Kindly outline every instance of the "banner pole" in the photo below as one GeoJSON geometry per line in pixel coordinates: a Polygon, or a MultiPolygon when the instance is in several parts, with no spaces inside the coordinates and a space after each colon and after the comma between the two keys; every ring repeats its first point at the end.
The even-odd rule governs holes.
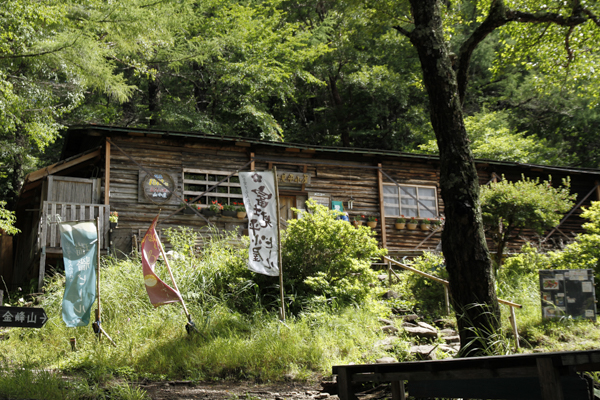
{"type": "Polygon", "coordinates": [[[280,317],[281,321],[285,321],[285,313],[284,292],[283,279],[282,256],[281,248],[280,227],[280,214],[279,193],[278,186],[277,171],[276,166],[273,166],[273,170],[276,196],[276,208],[277,230],[277,241],[278,253],[279,273],[280,295],[281,306],[280,311],[280,317]]]}
{"type": "MultiPolygon", "coordinates": [[[[100,287],[100,231],[99,224],[100,218],[98,217],[96,218],[97,238],[97,283],[96,287],[97,293],[97,324],[100,328],[101,320],[101,310],[100,287]]],[[[98,340],[101,340],[102,331],[99,328],[98,333],[98,340]]]]}

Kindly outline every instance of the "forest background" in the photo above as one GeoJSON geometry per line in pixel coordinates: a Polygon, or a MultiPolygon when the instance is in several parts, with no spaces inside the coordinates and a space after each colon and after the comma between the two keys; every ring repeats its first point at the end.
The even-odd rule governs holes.
{"type": "MultiPolygon", "coordinates": [[[[394,28],[410,14],[401,3],[365,2],[257,0],[161,1],[46,1],[40,3],[12,0],[3,2],[0,11],[0,156],[1,165],[0,196],[11,210],[25,174],[58,160],[63,128],[88,123],[188,131],[322,145],[346,146],[432,153],[437,152],[418,55],[408,39],[394,28]]],[[[462,104],[474,157],[507,161],[597,168],[600,164],[600,113],[598,102],[598,77],[592,17],[589,24],[569,36],[567,27],[553,30],[551,22],[534,24],[534,31],[515,33],[513,26],[495,30],[475,49],[469,70],[469,87],[462,104]]],[[[444,15],[450,52],[474,32],[493,1],[458,1],[446,3],[444,15]]],[[[597,6],[581,1],[528,3],[525,8],[553,14],[568,13],[578,5],[598,14],[597,6]]]]}

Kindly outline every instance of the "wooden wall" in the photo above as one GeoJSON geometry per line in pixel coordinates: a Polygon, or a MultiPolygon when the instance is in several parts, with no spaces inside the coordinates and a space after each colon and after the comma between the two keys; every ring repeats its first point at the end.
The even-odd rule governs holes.
{"type": "MultiPolygon", "coordinates": [[[[169,203],[159,206],[138,201],[139,168],[145,168],[151,171],[167,171],[178,177],[178,194],[183,192],[182,174],[183,168],[196,168],[234,172],[250,161],[251,155],[255,156],[254,166],[255,170],[265,170],[276,166],[278,171],[305,172],[311,176],[311,182],[303,187],[283,187],[282,191],[297,195],[299,199],[314,192],[329,194],[332,201],[342,201],[349,215],[375,215],[380,222],[375,229],[381,244],[391,251],[440,250],[441,231],[399,230],[394,228],[395,217],[381,218],[378,165],[382,167],[381,182],[433,186],[438,187],[438,212],[443,215],[444,206],[439,190],[439,165],[436,158],[375,156],[371,154],[335,153],[225,141],[196,141],[161,137],[115,136],[110,139],[116,146],[111,147],[110,164],[110,209],[119,213],[119,227],[112,232],[113,248],[126,254],[133,248],[132,236],[137,236],[138,242],[155,215],[161,210],[160,229],[185,225],[197,230],[206,229],[206,222],[198,216],[179,214],[172,215],[180,206],[180,201],[174,198],[169,203]],[[347,208],[349,198],[355,199],[353,209],[347,208]]],[[[520,180],[522,172],[533,178],[548,179],[544,171],[503,164],[492,165],[480,163],[478,169],[482,186],[488,183],[495,177],[504,175],[509,180],[520,180]]],[[[573,238],[576,233],[582,232],[581,226],[580,211],[576,211],[570,219],[545,243],[549,246],[559,244],[573,238]]],[[[571,176],[573,191],[579,192],[579,200],[594,186],[588,175],[554,171],[552,178],[557,185],[563,177],[571,176]]],[[[231,230],[241,234],[246,227],[247,221],[224,217],[214,217],[210,220],[220,229],[231,230]]],[[[521,239],[512,244],[511,250],[517,250],[526,240],[541,241],[533,232],[524,231],[521,239]]],[[[595,195],[585,201],[585,205],[597,199],[595,195]]],[[[489,241],[490,250],[494,252],[494,244],[489,241]]]]}

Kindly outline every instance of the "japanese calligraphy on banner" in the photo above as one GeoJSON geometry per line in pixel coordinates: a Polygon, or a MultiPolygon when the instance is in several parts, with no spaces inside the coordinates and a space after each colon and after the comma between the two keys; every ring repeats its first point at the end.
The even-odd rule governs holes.
{"type": "Polygon", "coordinates": [[[62,317],[68,327],[85,326],[89,323],[91,309],[96,298],[96,273],[98,244],[97,229],[94,222],[68,222],[59,224],[65,269],[66,282],[62,305],[62,317]]]}
{"type": "Polygon", "coordinates": [[[156,216],[144,237],[141,244],[142,265],[145,285],[151,304],[156,307],[166,304],[181,301],[181,297],[179,293],[160,279],[154,272],[155,266],[158,259],[161,254],[161,242],[155,228],[158,220],[158,216],[156,216]]]}
{"type": "Polygon", "coordinates": [[[250,240],[249,263],[249,269],[255,272],[271,276],[279,276],[278,255],[278,244],[277,203],[273,171],[264,172],[243,172],[239,174],[243,197],[248,215],[250,240]]]}

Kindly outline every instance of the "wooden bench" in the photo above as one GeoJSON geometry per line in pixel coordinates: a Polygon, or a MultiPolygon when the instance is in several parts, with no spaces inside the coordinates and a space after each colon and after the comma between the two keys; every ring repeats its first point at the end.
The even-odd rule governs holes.
{"type": "Polygon", "coordinates": [[[404,382],[407,381],[406,389],[412,398],[445,398],[551,400],[594,400],[594,392],[591,379],[583,376],[579,372],[600,370],[600,350],[587,351],[523,354],[503,356],[478,357],[380,364],[345,365],[333,366],[332,371],[337,377],[338,394],[341,400],[357,399],[353,389],[353,384],[368,382],[390,382],[392,387],[392,399],[397,400],[404,400],[406,395],[404,382]]]}

